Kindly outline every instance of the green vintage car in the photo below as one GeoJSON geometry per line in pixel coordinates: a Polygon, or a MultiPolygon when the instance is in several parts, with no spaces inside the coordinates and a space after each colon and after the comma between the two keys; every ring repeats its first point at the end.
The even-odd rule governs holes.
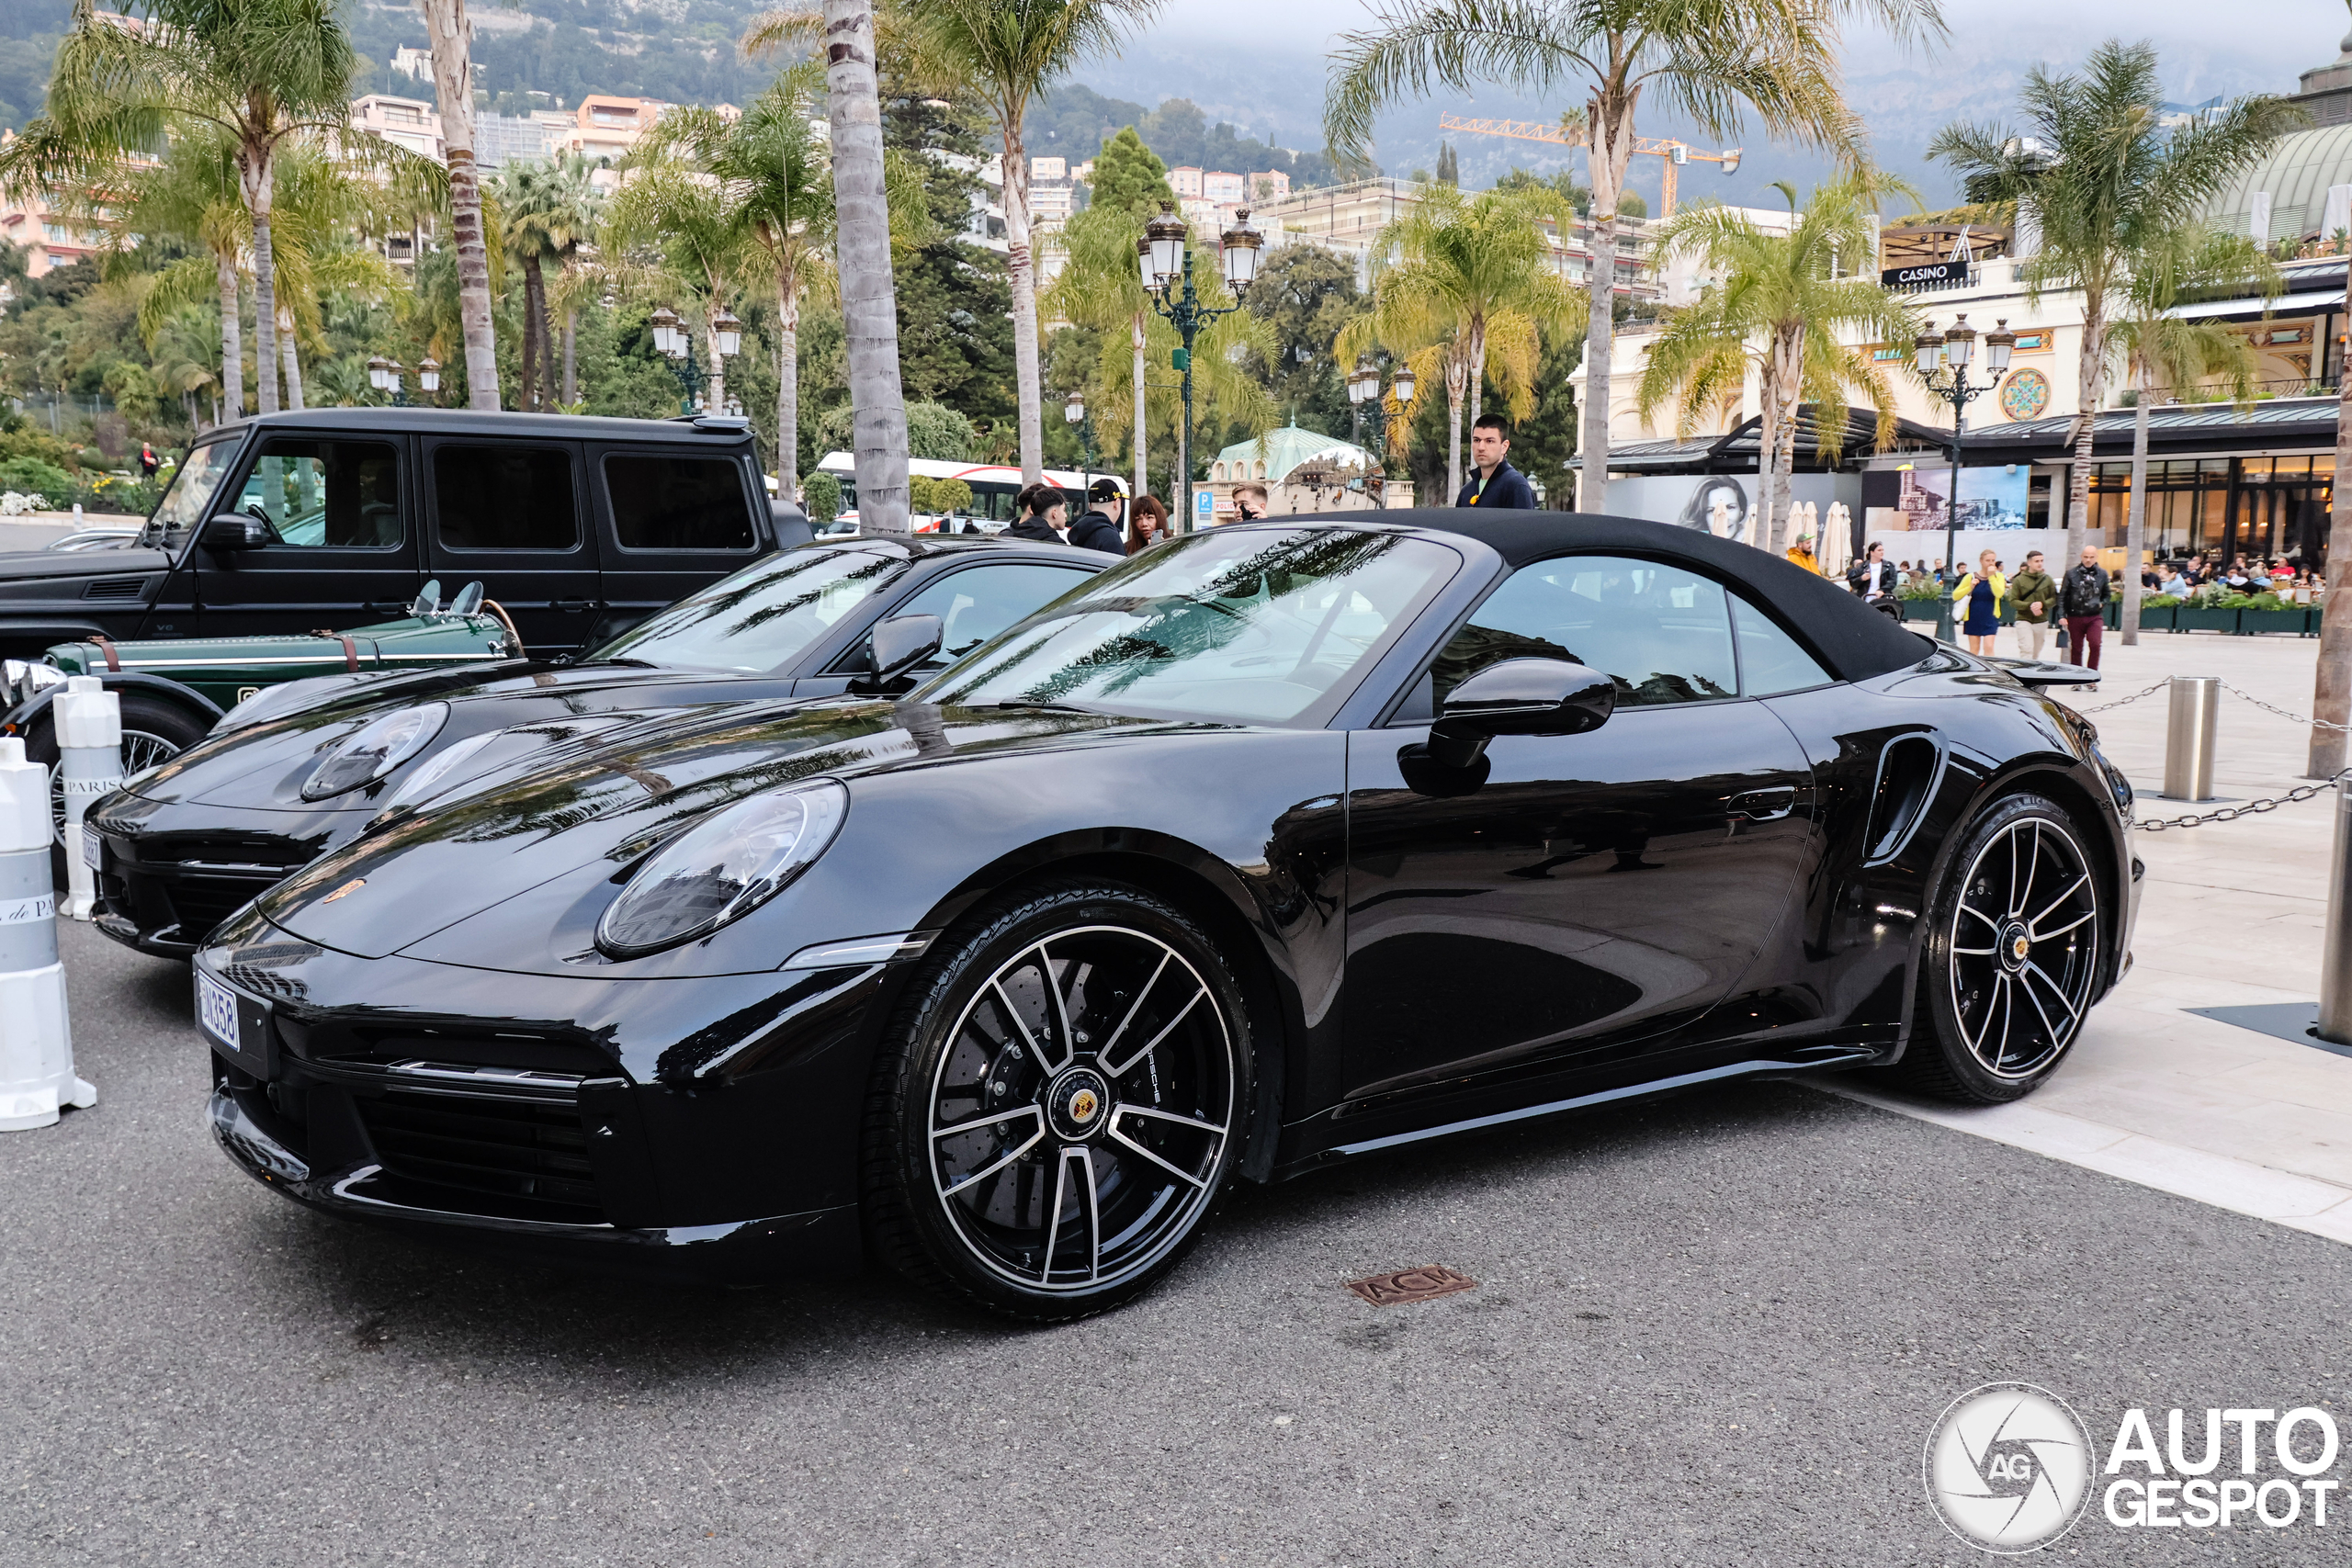
{"type": "MultiPolygon", "coordinates": [[[[438,581],[428,581],[404,618],[340,632],[325,630],[303,635],[114,642],[101,637],[51,646],[39,662],[6,660],[0,735],[23,737],[28,760],[54,767],[59,757],[51,705],[71,675],[96,675],[122,700],[122,769],[126,776],[167,760],[204,737],[228,711],[262,692],[297,681],[342,678],[368,672],[448,667],[513,657],[521,651],[521,639],[499,605],[484,600],[481,583],[469,584],[444,607],[438,581]]],[[[52,796],[62,824],[62,792],[52,796]]]]}

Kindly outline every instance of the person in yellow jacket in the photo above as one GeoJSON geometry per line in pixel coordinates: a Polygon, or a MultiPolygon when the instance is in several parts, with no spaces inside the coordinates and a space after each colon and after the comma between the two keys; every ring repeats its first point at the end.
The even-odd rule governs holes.
{"type": "Polygon", "coordinates": [[[2007,592],[2007,581],[1997,568],[1995,553],[1988,548],[1982,553],[1975,571],[1963,575],[1952,592],[1956,614],[1964,617],[1962,629],[1967,649],[1973,654],[1991,656],[1999,625],[2000,609],[2007,592]]]}
{"type": "Polygon", "coordinates": [[[1786,558],[1807,570],[1818,575],[1820,570],[1812,538],[1808,536],[1799,537],[1786,551],[1786,558]]]}

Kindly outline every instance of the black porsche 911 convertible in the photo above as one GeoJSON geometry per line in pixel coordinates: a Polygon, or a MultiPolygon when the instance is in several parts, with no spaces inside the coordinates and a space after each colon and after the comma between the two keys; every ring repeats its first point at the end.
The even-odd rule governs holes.
{"type": "MultiPolygon", "coordinates": [[[[2138,873],[2128,845],[2128,784],[2097,752],[2092,728],[2005,671],[1905,632],[1822,580],[1744,546],[1657,525],[1564,514],[1367,513],[1222,527],[1126,559],[899,698],[713,704],[555,744],[456,788],[413,794],[223,924],[196,958],[199,1021],[216,1062],[212,1127],[255,1178],[317,1208],[433,1231],[758,1276],[874,1255],[926,1285],[1006,1315],[1044,1322],[1114,1305],[1173,1267],[1227,1184],[1674,1086],[1826,1066],[1879,1066],[1962,1100],[2012,1100],[2046,1078],[2126,964],[2138,873]]],[[[158,800],[177,788],[169,767],[141,787],[158,800]]],[[[366,787],[401,795],[398,769],[366,787]]]]}
{"type": "Polygon", "coordinates": [[[333,674],[266,688],[233,709],[175,769],[170,791],[138,786],[93,811],[85,842],[96,873],[97,929],[116,941],[158,956],[188,957],[216,922],[302,864],[356,836],[389,802],[379,783],[397,770],[407,790],[457,783],[539,749],[711,701],[901,690],[1114,563],[1113,556],[1054,544],[943,536],[826,540],[775,553],[690,595],[581,660],[517,659],[432,671],[333,674]],[[885,621],[936,616],[937,641],[899,641],[915,656],[877,669],[875,633],[885,621]]]}

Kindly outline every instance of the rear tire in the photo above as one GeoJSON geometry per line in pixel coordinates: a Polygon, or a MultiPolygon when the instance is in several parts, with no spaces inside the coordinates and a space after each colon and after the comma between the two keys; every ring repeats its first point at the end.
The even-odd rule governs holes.
{"type": "Polygon", "coordinates": [[[1039,1325],[1090,1315],[1122,1304],[1171,1271],[1194,1241],[1236,1167],[1251,1096],[1250,1045],[1242,1002],[1215,942],[1185,914],[1150,893],[1091,878],[1027,889],[943,940],[913,978],[883,1041],[866,1112],[864,1198],[876,1254],[912,1282],[1006,1318],[1039,1325]]]}
{"type": "Polygon", "coordinates": [[[1964,829],[1934,903],[1917,1018],[1899,1077],[1921,1091],[1965,1103],[2000,1103],[2021,1099],[2052,1076],[2077,1038],[2095,987],[2107,917],[2091,859],[2067,813],[2044,796],[2023,793],[1996,801],[1964,829]]]}
{"type": "MultiPolygon", "coordinates": [[[[141,694],[121,693],[120,699],[122,728],[122,775],[126,777],[170,759],[204,738],[208,727],[175,705],[141,694]]],[[[56,773],[60,757],[53,708],[44,712],[25,737],[27,759],[51,769],[52,818],[54,833],[51,853],[54,886],[62,892],[69,886],[62,831],[65,818],[62,787],[56,773]]]]}

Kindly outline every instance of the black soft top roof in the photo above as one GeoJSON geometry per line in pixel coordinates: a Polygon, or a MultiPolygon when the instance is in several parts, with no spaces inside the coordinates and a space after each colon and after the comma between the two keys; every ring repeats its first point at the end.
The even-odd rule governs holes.
{"type": "Polygon", "coordinates": [[[1796,631],[1840,680],[1856,681],[1916,664],[1932,649],[1932,643],[1864,604],[1844,587],[1765,551],[1698,530],[1645,520],[1594,514],[1534,511],[1485,513],[1464,508],[1327,514],[1317,521],[1376,522],[1457,534],[1487,543],[1514,568],[1570,550],[1622,552],[1639,556],[1684,559],[1709,574],[1747,583],[1796,631]]]}

